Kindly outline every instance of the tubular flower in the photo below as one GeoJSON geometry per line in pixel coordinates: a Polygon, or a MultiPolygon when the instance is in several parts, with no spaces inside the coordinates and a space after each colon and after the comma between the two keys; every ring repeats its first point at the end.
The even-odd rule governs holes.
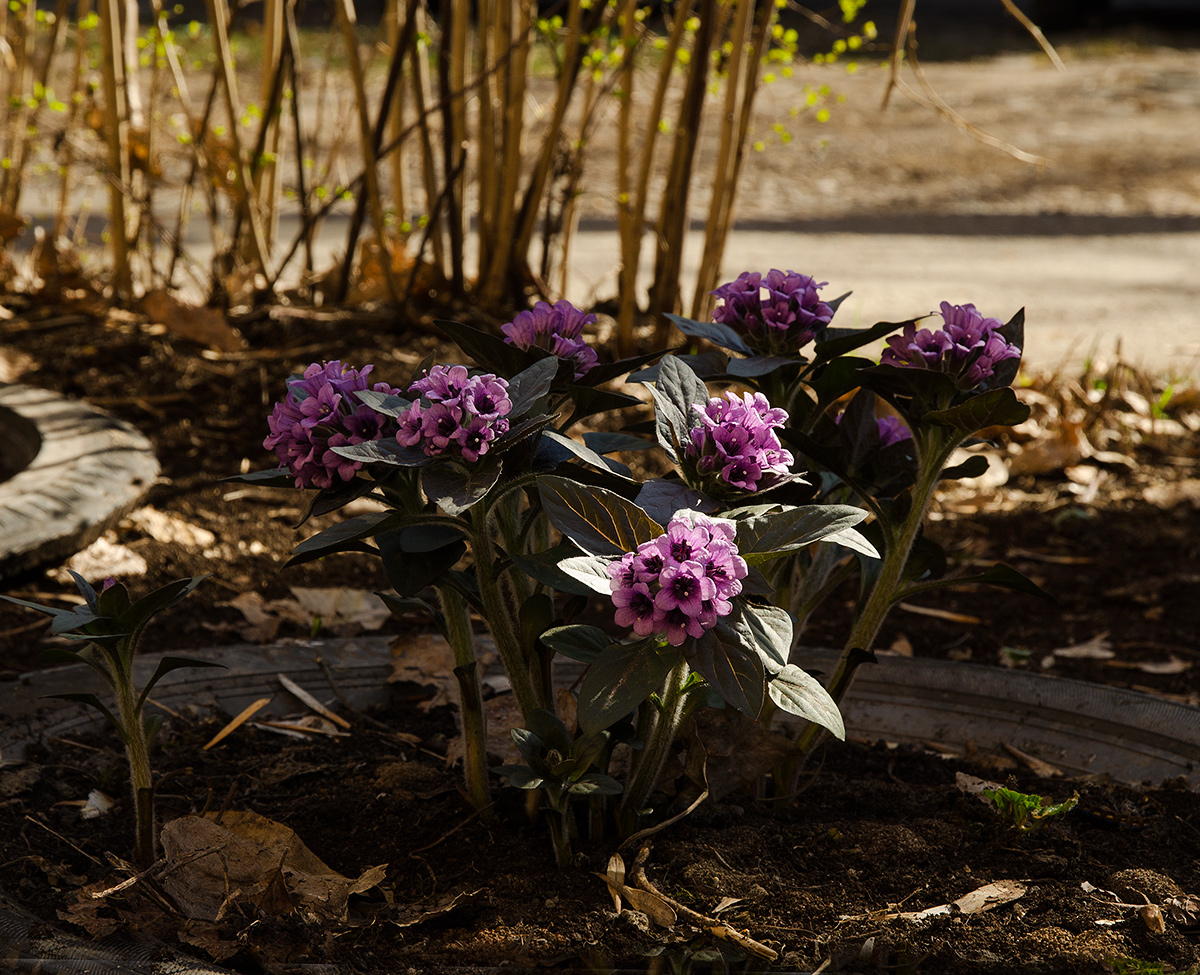
{"type": "Polygon", "coordinates": [[[764,276],[755,272],[745,272],[734,281],[721,286],[710,293],[722,301],[713,314],[714,321],[733,328],[757,354],[793,355],[820,335],[829,324],[834,314],[833,308],[819,298],[817,293],[827,282],[817,283],[813,278],[793,271],[781,271],[773,269],[764,276]]]}
{"type": "Polygon", "coordinates": [[[734,528],[730,523],[711,519],[695,511],[681,511],[673,517],[665,533],[609,565],[610,587],[617,625],[632,628],[639,637],[662,632],[672,646],[680,646],[690,637],[697,638],[733,611],[732,599],[740,593],[748,568],[736,549],[734,528]]]}
{"type": "Polygon", "coordinates": [[[509,430],[509,420],[505,418],[512,408],[507,382],[493,374],[471,376],[465,366],[432,366],[427,375],[410,386],[409,392],[420,396],[398,418],[397,442],[406,447],[418,447],[428,456],[459,455],[470,464],[489,451],[492,442],[509,430]]]}
{"type": "Polygon", "coordinates": [[[698,484],[722,494],[730,487],[749,492],[768,489],[788,474],[794,458],[782,445],[774,429],[784,426],[789,416],[786,411],[773,407],[761,393],[739,395],[728,391],[724,397],[713,397],[706,406],[694,405],[700,422],[690,430],[691,441],[686,448],[684,464],[695,472],[698,484]]]}
{"type": "Polygon", "coordinates": [[[922,368],[946,373],[954,377],[957,385],[965,389],[985,386],[1000,362],[1021,357],[1021,348],[1007,341],[999,330],[1004,326],[996,319],[983,317],[972,304],[957,306],[942,301],[939,312],[945,323],[938,330],[918,329],[914,323],[907,324],[901,334],[889,338],[881,356],[881,363],[908,368],[922,368]]]}
{"type": "Polygon", "coordinates": [[[513,321],[501,327],[505,342],[523,349],[538,348],[551,352],[560,358],[572,362],[574,367],[574,378],[578,379],[598,363],[598,355],[582,338],[583,327],[597,323],[596,315],[583,312],[564,299],[552,305],[539,300],[532,309],[519,313],[513,321]]]}
{"type": "Polygon", "coordinates": [[[297,487],[330,488],[337,481],[351,481],[363,464],[340,456],[329,448],[379,439],[389,434],[389,418],[357,400],[355,391],[371,389],[394,396],[398,391],[382,383],[370,387],[365,377],[375,368],[369,364],[360,371],[344,366],[339,360],[325,363],[312,363],[301,376],[288,379],[286,396],[276,404],[268,419],[270,434],[262,441],[265,448],[274,450],[282,468],[287,468],[295,478],[297,487]]]}

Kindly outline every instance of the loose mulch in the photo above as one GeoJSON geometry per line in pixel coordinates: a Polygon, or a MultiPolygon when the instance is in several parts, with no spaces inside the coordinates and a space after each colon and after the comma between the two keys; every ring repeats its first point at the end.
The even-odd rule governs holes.
{"type": "MultiPolygon", "coordinates": [[[[183,922],[153,876],[96,899],[85,892],[115,887],[129,875],[109,855],[127,856],[132,840],[121,750],[110,734],[56,741],[0,774],[0,889],[11,902],[70,937],[131,939],[245,972],[286,972],[317,964],[339,972],[433,971],[482,965],[598,971],[804,970],[936,973],[1166,971],[1185,969],[1200,957],[1193,892],[1200,891],[1200,799],[1182,783],[1138,790],[1036,777],[1028,769],[965,764],[885,743],[833,744],[810,764],[795,803],[779,809],[744,791],[705,805],[649,841],[644,876],[667,898],[748,934],[778,953],[771,963],[685,919],[665,928],[623,904],[619,914],[603,879],[614,839],[581,840],[571,869],[556,870],[547,837],[525,818],[521,794],[499,789],[496,821],[473,816],[444,757],[455,726],[449,708],[422,711],[409,686],[386,709],[349,719],[348,736],[295,739],[245,725],[214,749],[202,749],[230,716],[170,715],[155,757],[163,821],[206,810],[253,811],[289,827],[328,866],[349,878],[386,863],[380,883],[350,897],[345,917],[284,908],[288,898],[233,899],[220,921],[183,922]],[[1080,790],[1080,809],[1024,835],[1005,827],[990,808],[955,785],[959,770],[1060,800],[1080,790]],[[1001,880],[1020,883],[1023,895],[980,914],[957,909],[919,921],[897,916],[952,902],[1001,880]],[[80,808],[94,790],[115,799],[112,811],[84,820],[80,808]],[[1123,958],[1163,966],[1121,969],[1123,958]]],[[[304,505],[300,495],[220,481],[223,476],[271,465],[261,445],[267,412],[289,373],[318,358],[377,363],[378,378],[398,385],[439,341],[429,315],[285,319],[263,315],[238,322],[247,350],[216,354],[131,314],[96,322],[30,311],[4,327],[5,359],[20,364],[20,380],[94,402],[142,429],[155,443],[164,473],[144,502],[167,521],[134,511],[106,537],[107,551],[145,561],[134,588],[207,572],[209,581],[153,625],[148,652],[307,636],[318,624],[271,610],[300,587],[376,590],[387,584],[370,559],[345,556],[282,571],[304,505]],[[253,623],[239,606],[248,593],[262,600],[267,619],[253,623]]],[[[951,590],[894,613],[879,644],[896,652],[1035,669],[1198,700],[1195,632],[1200,511],[1188,486],[1198,475],[1194,436],[1146,437],[1104,443],[1109,453],[1074,462],[1073,473],[1024,474],[990,490],[947,493],[931,526],[959,567],[1009,560],[1059,599],[1054,603],[996,590],[951,590]]],[[[45,626],[26,611],[0,607],[3,679],[35,666],[45,626]]],[[[69,580],[54,571],[9,582],[6,593],[41,599],[71,592],[69,580]]],[[[845,626],[834,614],[809,631],[812,645],[838,645],[845,626]]],[[[403,641],[420,621],[388,619],[379,631],[403,641]]],[[[671,785],[683,805],[696,789],[682,774],[671,785]]],[[[345,632],[363,624],[352,618],[319,623],[345,632]]],[[[641,843],[622,853],[631,871],[641,843]]]]}

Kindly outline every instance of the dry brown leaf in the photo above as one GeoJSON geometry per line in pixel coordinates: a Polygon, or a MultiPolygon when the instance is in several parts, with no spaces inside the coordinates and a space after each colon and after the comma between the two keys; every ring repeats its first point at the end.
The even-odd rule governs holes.
{"type": "Polygon", "coordinates": [[[1200,479],[1189,478],[1169,483],[1151,486],[1145,489],[1143,496],[1146,501],[1160,508],[1169,509],[1185,503],[1200,510],[1200,479]]]}
{"type": "Polygon", "coordinates": [[[147,506],[134,510],[128,517],[135,527],[156,541],[196,549],[203,549],[213,546],[218,538],[210,531],[190,523],[176,515],[147,506]]]}
{"type": "Polygon", "coordinates": [[[334,871],[309,850],[290,828],[250,811],[225,812],[218,823],[215,815],[182,817],[166,824],[161,833],[167,866],[161,883],[188,917],[214,922],[236,903],[274,914],[300,913],[305,920],[315,923],[345,919],[349,895],[369,890],[383,879],[386,865],[370,867],[354,880],[334,871]]]}
{"type": "Polygon", "coordinates": [[[5,207],[0,207],[0,245],[7,245],[22,233],[28,224],[28,220],[5,207]]]}
{"type": "Polygon", "coordinates": [[[677,920],[677,915],[673,908],[660,897],[647,891],[626,886],[624,882],[626,874],[623,858],[618,854],[613,854],[609,861],[607,874],[597,874],[605,881],[612,896],[616,911],[620,913],[622,898],[629,902],[631,909],[644,914],[660,926],[667,928],[673,927],[677,920]]]}
{"type": "Polygon", "coordinates": [[[411,905],[405,906],[391,923],[399,927],[409,927],[423,922],[429,919],[446,913],[477,896],[482,892],[483,888],[472,891],[464,891],[454,894],[448,894],[439,898],[431,904],[411,905]]]}
{"type": "Polygon", "coordinates": [[[162,290],[148,292],[142,299],[141,310],[152,322],[162,324],[175,336],[226,353],[242,351],[246,348],[245,340],[228,322],[222,310],[205,306],[197,306],[185,302],[170,292],[162,290]]]}
{"type": "Polygon", "coordinates": [[[1115,653],[1111,648],[1111,643],[1108,638],[1110,632],[1106,630],[1099,633],[1090,639],[1074,645],[1056,648],[1042,660],[1041,666],[1047,669],[1053,666],[1055,659],[1076,659],[1109,660],[1115,657],[1115,653]]]}
{"type": "Polygon", "coordinates": [[[951,903],[938,905],[921,911],[900,913],[888,916],[916,923],[922,923],[938,916],[947,916],[957,913],[968,915],[982,913],[1020,898],[1026,893],[1026,886],[1014,880],[1003,880],[985,885],[951,903]]]}

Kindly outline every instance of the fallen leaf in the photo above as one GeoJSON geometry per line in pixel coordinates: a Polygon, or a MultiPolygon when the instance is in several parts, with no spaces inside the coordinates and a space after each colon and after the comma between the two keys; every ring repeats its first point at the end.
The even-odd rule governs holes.
{"type": "Polygon", "coordinates": [[[167,544],[180,545],[187,548],[202,549],[210,547],[216,543],[217,539],[215,534],[208,530],[192,524],[173,514],[160,511],[152,507],[146,506],[134,510],[128,517],[135,527],[156,541],[167,544]]]}
{"type": "Polygon", "coordinates": [[[1108,639],[1110,632],[1106,630],[1086,641],[1070,646],[1057,648],[1053,650],[1042,660],[1041,665],[1043,669],[1048,669],[1053,666],[1055,661],[1059,659],[1079,659],[1110,660],[1116,656],[1108,639]]]}
{"type": "Polygon", "coordinates": [[[398,927],[410,927],[451,911],[460,905],[476,897],[482,892],[483,888],[472,891],[462,891],[458,893],[445,895],[439,898],[431,904],[415,905],[410,905],[403,907],[397,917],[392,919],[391,923],[398,927]]]}
{"type": "Polygon", "coordinates": [[[173,334],[180,338],[226,353],[242,351],[246,348],[246,343],[242,336],[230,325],[221,309],[187,303],[174,294],[163,289],[146,293],[142,300],[140,309],[153,322],[162,324],[173,334]]]}
{"type": "Polygon", "coordinates": [[[115,542],[116,534],[109,532],[69,559],[65,567],[51,571],[49,575],[57,581],[73,585],[73,578],[67,570],[72,570],[87,579],[104,578],[110,576],[121,578],[137,578],[145,575],[149,569],[145,559],[130,548],[115,542]]]}
{"type": "Polygon", "coordinates": [[[623,858],[618,854],[614,854],[610,857],[607,873],[597,875],[605,880],[613,899],[616,911],[620,914],[622,897],[628,901],[632,909],[646,915],[654,922],[665,928],[670,928],[677,922],[675,910],[660,897],[647,891],[626,886],[624,882],[626,874],[623,858]]]}
{"type": "Polygon", "coordinates": [[[1002,880],[978,888],[952,903],[939,905],[917,912],[908,912],[887,916],[908,921],[912,923],[921,923],[938,916],[948,916],[955,913],[970,915],[982,913],[1020,898],[1026,893],[1026,887],[1017,881],[1009,880],[1002,880]]]}
{"type": "Polygon", "coordinates": [[[333,870],[308,849],[290,828],[250,811],[226,811],[218,824],[216,814],[180,817],[164,825],[161,835],[167,866],[161,883],[187,917],[216,922],[230,907],[243,902],[269,914],[284,915],[295,911],[312,924],[346,919],[348,897],[380,883],[387,865],[370,867],[354,880],[333,870]]]}

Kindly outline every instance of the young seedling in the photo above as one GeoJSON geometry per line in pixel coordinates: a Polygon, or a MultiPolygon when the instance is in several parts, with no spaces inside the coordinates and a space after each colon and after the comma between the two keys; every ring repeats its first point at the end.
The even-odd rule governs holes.
{"type": "Polygon", "coordinates": [[[113,692],[115,709],[108,706],[93,692],[73,692],[50,695],[55,698],[82,703],[96,709],[114,726],[124,742],[129,765],[132,796],[135,810],[135,861],[140,868],[148,867],[154,860],[153,795],[149,750],[162,724],[162,715],[144,715],[144,705],[152,688],[166,674],[181,667],[222,666],[211,662],[173,656],[163,656],[150,679],[139,689],[135,684],[134,664],[147,623],[160,612],[179,602],[206,577],[195,577],[172,582],[133,602],[125,586],[107,578],[98,594],[82,576],[70,572],[86,603],[73,609],[62,609],[1,595],[1,599],[36,610],[53,618],[50,634],[86,643],[80,651],[56,648],[44,651],[39,658],[42,663],[86,664],[96,671],[113,692]]]}
{"type": "Polygon", "coordinates": [[[564,723],[548,711],[538,710],[531,715],[528,729],[512,729],[511,734],[527,765],[503,765],[492,770],[508,779],[509,785],[526,790],[542,789],[552,812],[549,821],[558,866],[566,867],[571,855],[570,801],[572,797],[620,794],[623,786],[610,776],[589,770],[609,744],[609,734],[606,730],[583,735],[573,740],[564,723]]]}
{"type": "Polygon", "coordinates": [[[1059,803],[1051,803],[1048,798],[1000,787],[995,789],[984,789],[979,794],[992,804],[1002,818],[1009,826],[1022,832],[1032,832],[1049,819],[1070,812],[1078,803],[1078,793],[1073,794],[1071,798],[1059,803]]]}

